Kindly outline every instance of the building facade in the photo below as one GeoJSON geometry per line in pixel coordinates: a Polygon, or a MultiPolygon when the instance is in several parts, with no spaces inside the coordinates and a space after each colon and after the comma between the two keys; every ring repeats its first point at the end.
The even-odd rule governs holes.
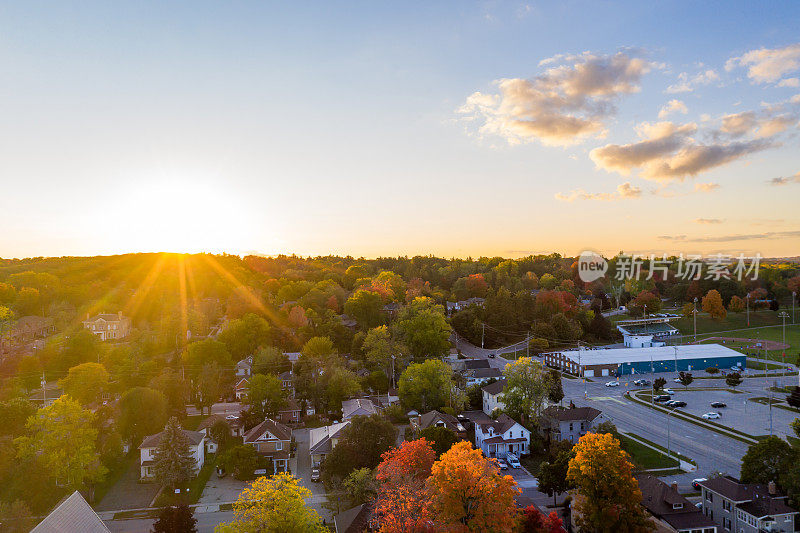
{"type": "MultiPolygon", "coordinates": [[[[140,453],[140,475],[141,479],[152,479],[154,475],[153,467],[157,450],[164,432],[161,432],[156,434],[145,437],[142,443],[139,447],[140,453]]],[[[195,474],[201,470],[204,464],[205,454],[205,434],[197,431],[182,430],[186,436],[190,443],[192,455],[195,463],[195,474]]]]}
{"type": "Polygon", "coordinates": [[[787,496],[778,492],[774,482],[766,485],[752,484],[745,484],[730,476],[720,476],[700,482],[703,514],[712,520],[721,527],[720,532],[747,533],[775,532],[788,533],[797,531],[797,521],[798,511],[788,506],[787,496]]]}
{"type": "Polygon", "coordinates": [[[272,462],[274,473],[287,471],[291,450],[291,440],[292,430],[288,427],[280,423],[268,418],[258,425],[246,432],[243,438],[244,445],[252,446],[261,456],[270,458],[272,462]]]}
{"type": "Polygon", "coordinates": [[[529,454],[530,440],[530,431],[525,428],[505,414],[501,414],[495,421],[487,422],[480,422],[475,424],[475,446],[481,449],[486,457],[495,458],[505,458],[508,453],[513,453],[517,455],[529,454]]]}
{"type": "Polygon", "coordinates": [[[83,321],[83,326],[92,333],[101,339],[101,341],[123,339],[129,335],[131,328],[131,320],[120,312],[116,314],[103,313],[92,317],[87,316],[87,319],[83,321]]]}

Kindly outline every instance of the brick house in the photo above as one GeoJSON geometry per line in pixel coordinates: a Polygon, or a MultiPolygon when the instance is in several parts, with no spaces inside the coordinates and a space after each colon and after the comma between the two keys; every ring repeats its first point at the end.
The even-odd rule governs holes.
{"type": "Polygon", "coordinates": [[[83,321],[83,326],[92,333],[100,338],[101,341],[123,339],[129,335],[131,328],[131,320],[120,312],[116,314],[102,313],[90,318],[87,314],[87,319],[83,321]]]}

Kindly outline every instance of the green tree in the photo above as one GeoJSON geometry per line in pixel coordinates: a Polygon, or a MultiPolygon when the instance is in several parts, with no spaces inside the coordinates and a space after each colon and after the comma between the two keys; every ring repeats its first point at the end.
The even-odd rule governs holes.
{"type": "Polygon", "coordinates": [[[192,376],[196,376],[200,373],[201,369],[207,365],[215,363],[221,367],[231,367],[233,363],[229,352],[225,344],[221,342],[211,339],[207,339],[189,344],[184,354],[184,361],[188,370],[192,376]]]}
{"type": "Polygon", "coordinates": [[[250,406],[250,410],[260,418],[275,417],[280,409],[286,405],[286,400],[285,393],[282,388],[282,383],[276,376],[270,375],[256,374],[250,377],[249,382],[248,393],[245,399],[245,403],[250,406]]]}
{"type": "Polygon", "coordinates": [[[327,370],[323,376],[327,404],[330,409],[336,409],[341,405],[342,401],[357,394],[361,391],[360,383],[356,374],[338,365],[335,365],[327,370]]]}
{"type": "Polygon", "coordinates": [[[167,400],[169,412],[172,416],[177,416],[180,418],[186,417],[186,405],[189,399],[190,388],[188,382],[183,378],[179,372],[171,368],[164,368],[161,373],[150,381],[149,387],[162,393],[167,400]]]}
{"type": "Polygon", "coordinates": [[[316,511],[306,506],[306,499],[311,496],[311,491],[300,485],[297,479],[286,473],[281,473],[270,478],[260,477],[241,492],[237,501],[233,506],[234,518],[232,522],[219,524],[215,529],[215,533],[323,533],[327,531],[316,511]]]}
{"type": "Polygon", "coordinates": [[[164,484],[172,489],[178,484],[188,480],[196,474],[196,464],[192,454],[191,443],[188,437],[183,431],[176,417],[171,417],[165,427],[155,451],[153,469],[155,477],[160,483],[164,484]]]}
{"type": "Polygon", "coordinates": [[[787,442],[775,436],[770,436],[749,447],[747,452],[742,459],[741,476],[741,481],[745,483],[753,483],[766,484],[771,481],[777,482],[781,474],[791,466],[795,459],[795,453],[787,442]]]}
{"type": "Polygon", "coordinates": [[[27,421],[37,410],[31,402],[26,399],[17,397],[18,398],[12,398],[6,401],[0,402],[0,418],[3,422],[0,425],[0,435],[19,436],[23,431],[27,421]]]}
{"type": "Polygon", "coordinates": [[[134,447],[138,446],[145,436],[157,433],[163,429],[167,418],[167,400],[161,392],[145,387],[135,387],[125,392],[120,399],[119,404],[120,411],[118,425],[121,435],[134,447]]]}
{"type": "Polygon", "coordinates": [[[374,498],[377,489],[375,476],[372,469],[366,468],[361,468],[352,471],[345,479],[342,484],[343,491],[351,508],[368,502],[374,498]]]}
{"type": "Polygon", "coordinates": [[[70,368],[66,377],[58,382],[66,394],[79,401],[81,404],[86,405],[98,401],[103,393],[108,389],[109,383],[109,374],[105,367],[101,364],[92,362],[87,362],[70,368]]]}
{"type": "Polygon", "coordinates": [[[421,431],[419,436],[430,442],[432,447],[436,453],[437,458],[450,449],[459,439],[455,433],[447,427],[435,426],[431,426],[421,431]]]}
{"type": "Polygon", "coordinates": [[[197,533],[196,524],[197,520],[194,516],[194,510],[187,505],[183,504],[184,505],[165,507],[159,513],[158,518],[153,525],[152,533],[197,533]]]}
{"type": "Polygon", "coordinates": [[[197,379],[197,398],[196,405],[201,409],[201,415],[206,408],[210,410],[211,406],[218,401],[223,391],[223,384],[224,378],[222,370],[216,362],[212,362],[203,366],[197,379]]]}
{"type": "Polygon", "coordinates": [[[221,455],[220,462],[225,470],[232,473],[235,478],[241,480],[251,479],[255,470],[258,466],[259,457],[257,452],[252,446],[246,445],[239,445],[229,449],[221,455]]]}
{"type": "Polygon", "coordinates": [[[557,370],[551,369],[548,375],[549,384],[548,389],[548,399],[551,403],[556,404],[560,403],[564,397],[561,375],[557,370]]]}
{"type": "Polygon", "coordinates": [[[325,458],[322,470],[326,481],[339,481],[343,480],[354,470],[361,468],[375,468],[381,460],[381,455],[394,446],[397,436],[396,430],[390,422],[377,415],[367,416],[356,416],[352,418],[349,425],[342,430],[338,443],[325,458]]]}
{"type": "Polygon", "coordinates": [[[81,489],[86,484],[101,482],[108,471],[100,462],[96,445],[98,434],[95,424],[95,414],[83,409],[78,402],[66,396],[62,396],[49,406],[39,409],[37,413],[28,420],[25,435],[15,439],[19,459],[35,461],[41,469],[58,482],[73,490],[81,489]]]}
{"type": "Polygon", "coordinates": [[[726,375],[726,384],[731,387],[735,388],[742,383],[742,379],[741,375],[737,372],[732,372],[726,375]]]}
{"type": "Polygon", "coordinates": [[[29,533],[36,524],[37,520],[33,517],[31,512],[26,503],[20,500],[16,500],[10,503],[0,502],[0,525],[2,525],[4,533],[29,533]]]}
{"type": "Polygon", "coordinates": [[[78,331],[73,333],[66,342],[64,348],[58,358],[58,368],[65,370],[85,362],[92,361],[97,361],[101,350],[99,338],[87,330],[82,328],[78,331]]]}
{"type": "Polygon", "coordinates": [[[399,398],[405,408],[414,409],[421,413],[440,408],[451,403],[451,398],[455,388],[452,369],[443,361],[436,359],[430,359],[422,363],[417,363],[409,365],[400,377],[399,384],[399,398]]]}
{"type": "Polygon", "coordinates": [[[302,354],[320,361],[327,361],[332,357],[336,355],[336,349],[331,339],[327,337],[313,337],[306,342],[302,349],[302,354]]]}
{"type": "Polygon", "coordinates": [[[681,384],[682,384],[687,388],[692,383],[694,379],[691,373],[685,372],[679,372],[679,377],[681,384]]]}
{"type": "Polygon", "coordinates": [[[429,357],[444,357],[450,348],[449,339],[452,329],[446,319],[443,307],[435,304],[429,297],[418,297],[409,305],[403,309],[398,318],[396,325],[401,337],[411,356],[417,359],[423,359],[429,357]]]}
{"type": "Polygon", "coordinates": [[[551,462],[546,461],[540,464],[538,476],[539,482],[539,490],[554,497],[554,506],[557,502],[557,495],[565,492],[573,488],[567,477],[569,462],[572,457],[571,451],[563,451],[551,462]]]}
{"type": "Polygon", "coordinates": [[[254,354],[259,347],[267,345],[270,341],[271,337],[271,328],[268,322],[263,318],[252,313],[247,313],[241,318],[231,321],[227,327],[218,335],[218,340],[224,344],[232,357],[238,360],[254,354]]]}
{"type": "Polygon", "coordinates": [[[663,377],[659,377],[654,380],[653,384],[653,388],[654,392],[661,391],[665,387],[667,382],[666,381],[663,377]]]}
{"type": "Polygon", "coordinates": [[[345,303],[344,308],[344,312],[351,317],[356,320],[360,327],[365,330],[376,327],[383,323],[385,319],[383,311],[383,300],[379,294],[375,292],[360,289],[355,291],[345,303]]]}
{"type": "Polygon", "coordinates": [[[40,293],[37,289],[29,287],[23,287],[18,292],[13,308],[15,312],[18,316],[39,315],[43,314],[40,293]]]}
{"type": "Polygon", "coordinates": [[[524,423],[529,420],[534,422],[538,421],[544,406],[544,402],[550,391],[551,382],[542,364],[527,357],[522,357],[507,365],[503,372],[506,378],[506,384],[503,396],[505,411],[513,418],[518,418],[524,423]]]}
{"type": "Polygon", "coordinates": [[[17,367],[17,374],[24,388],[29,391],[39,387],[43,376],[42,369],[42,365],[40,359],[34,355],[26,355],[21,358],[17,367]]]}
{"type": "Polygon", "coordinates": [[[260,348],[253,357],[253,371],[257,373],[268,374],[268,373],[279,374],[290,369],[291,364],[288,358],[284,354],[282,350],[273,346],[266,346],[260,348]]]}
{"type": "Polygon", "coordinates": [[[391,376],[392,362],[392,358],[398,355],[399,351],[395,343],[392,339],[391,334],[387,326],[383,325],[370,329],[366,335],[362,347],[367,363],[373,368],[379,369],[385,372],[386,376],[391,376]]]}

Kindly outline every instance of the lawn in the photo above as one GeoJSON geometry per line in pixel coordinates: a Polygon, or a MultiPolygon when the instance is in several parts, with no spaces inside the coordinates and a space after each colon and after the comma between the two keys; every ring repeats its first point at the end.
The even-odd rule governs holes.
{"type": "Polygon", "coordinates": [[[620,435],[621,443],[623,448],[631,457],[635,465],[641,469],[645,470],[665,468],[674,468],[679,466],[679,461],[661,452],[646,446],[636,441],[625,435],[620,435]]]}
{"type": "MultiPolygon", "coordinates": [[[[762,310],[757,312],[750,312],[750,324],[748,328],[746,313],[729,313],[725,319],[719,320],[712,319],[708,315],[700,313],[697,317],[697,330],[699,339],[704,336],[719,336],[753,338],[783,342],[783,332],[782,321],[777,312],[762,310]]],[[[786,327],[786,342],[791,346],[787,351],[787,362],[791,354],[793,363],[800,347],[800,324],[790,325],[792,313],[788,312],[790,316],[787,320],[786,327]]],[[[679,329],[683,335],[691,336],[694,332],[693,320],[689,318],[674,319],[671,324],[679,329]]],[[[775,354],[779,359],[780,353],[775,354]]]]}
{"type": "Polygon", "coordinates": [[[188,482],[180,485],[181,493],[177,495],[165,488],[159,495],[155,503],[154,507],[161,507],[183,503],[191,505],[197,503],[207,482],[214,471],[217,461],[217,456],[208,455],[204,464],[198,475],[188,482]]]}

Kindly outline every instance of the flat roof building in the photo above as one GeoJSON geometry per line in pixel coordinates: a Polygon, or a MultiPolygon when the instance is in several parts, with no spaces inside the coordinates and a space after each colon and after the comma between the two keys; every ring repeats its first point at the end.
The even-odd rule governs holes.
{"type": "Polygon", "coordinates": [[[722,369],[735,367],[744,368],[746,364],[746,359],[744,354],[718,344],[700,344],[694,345],[580,350],[563,351],[544,354],[544,362],[548,366],[560,369],[572,374],[588,377],[617,376],[663,372],[695,371],[713,367],[722,369]]]}

